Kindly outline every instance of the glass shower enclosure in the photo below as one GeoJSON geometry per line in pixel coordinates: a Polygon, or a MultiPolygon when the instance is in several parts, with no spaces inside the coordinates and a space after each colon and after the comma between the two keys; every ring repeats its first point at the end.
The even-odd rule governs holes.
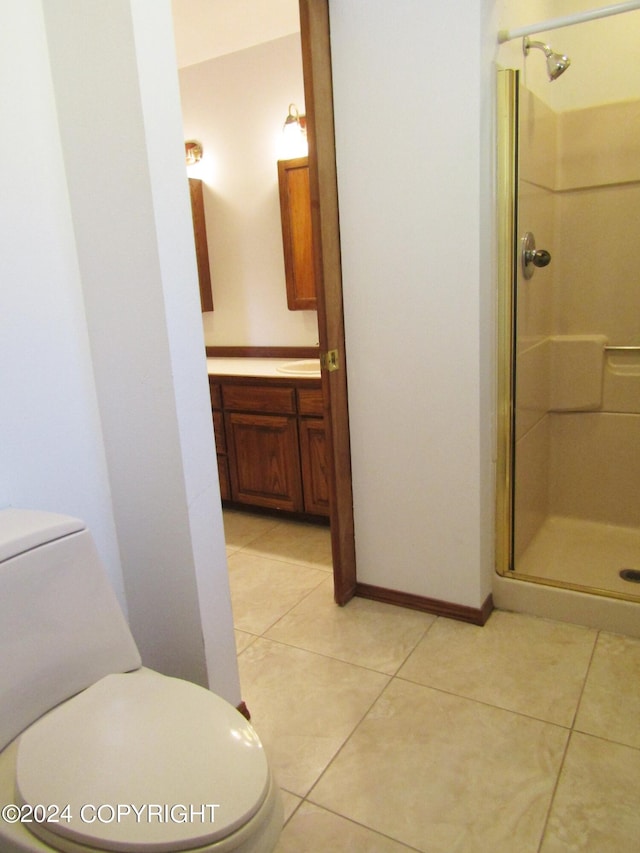
{"type": "MultiPolygon", "coordinates": [[[[640,601],[640,265],[637,248],[640,222],[640,96],[557,110],[524,83],[522,72],[507,69],[498,71],[499,226],[499,398],[498,571],[519,579],[640,601]]],[[[576,73],[576,62],[566,75],[576,73]]]]}

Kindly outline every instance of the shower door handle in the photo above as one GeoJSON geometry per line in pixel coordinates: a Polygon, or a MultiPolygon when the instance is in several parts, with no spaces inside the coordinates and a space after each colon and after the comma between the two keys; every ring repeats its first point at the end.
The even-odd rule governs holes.
{"type": "Polygon", "coordinates": [[[550,253],[545,250],[537,250],[532,253],[531,258],[532,262],[536,267],[541,268],[546,266],[550,263],[551,257],[550,253]]]}
{"type": "Polygon", "coordinates": [[[535,238],[532,232],[526,232],[522,240],[522,270],[524,278],[528,280],[533,276],[534,271],[534,267],[541,268],[547,266],[551,260],[551,256],[549,252],[545,250],[536,250],[535,242],[535,238]]]}

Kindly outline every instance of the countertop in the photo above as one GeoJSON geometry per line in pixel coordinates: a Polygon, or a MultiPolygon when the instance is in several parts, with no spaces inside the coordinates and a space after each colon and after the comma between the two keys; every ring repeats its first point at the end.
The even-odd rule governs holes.
{"type": "Polygon", "coordinates": [[[284,379],[320,379],[320,373],[302,375],[294,373],[281,372],[278,368],[304,359],[280,358],[221,357],[207,357],[207,363],[208,375],[233,376],[245,376],[266,377],[284,379]]]}

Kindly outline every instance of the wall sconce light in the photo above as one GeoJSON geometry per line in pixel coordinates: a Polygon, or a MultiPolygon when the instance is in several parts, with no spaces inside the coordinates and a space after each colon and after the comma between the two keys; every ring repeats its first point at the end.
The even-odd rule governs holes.
{"type": "Polygon", "coordinates": [[[307,156],[308,152],[308,148],[306,128],[306,116],[300,115],[298,109],[295,104],[290,104],[288,114],[283,127],[282,154],[282,159],[290,159],[300,157],[307,156]]]}
{"type": "Polygon", "coordinates": [[[193,166],[201,160],[203,155],[203,150],[201,144],[194,140],[185,141],[186,166],[193,166]]]}

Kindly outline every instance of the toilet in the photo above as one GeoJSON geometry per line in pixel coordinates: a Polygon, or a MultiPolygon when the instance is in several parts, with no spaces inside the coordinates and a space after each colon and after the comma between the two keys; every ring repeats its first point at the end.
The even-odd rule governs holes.
{"type": "Polygon", "coordinates": [[[267,853],[274,849],[284,820],[281,799],[260,740],[250,723],[231,705],[204,687],[145,668],[86,526],[79,519],[57,514],[10,508],[0,510],[0,850],[4,853],[43,853],[47,851],[145,853],[192,851],[199,853],[267,853]]]}

